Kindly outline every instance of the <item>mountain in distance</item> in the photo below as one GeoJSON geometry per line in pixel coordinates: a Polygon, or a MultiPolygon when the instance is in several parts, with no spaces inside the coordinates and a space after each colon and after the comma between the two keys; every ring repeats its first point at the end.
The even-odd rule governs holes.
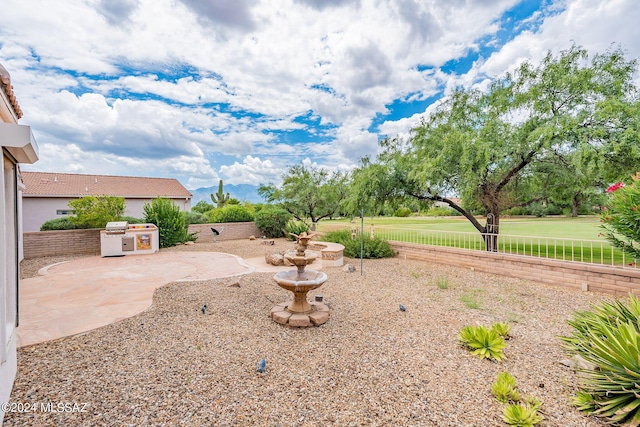
{"type": "MultiPolygon", "coordinates": [[[[252,203],[264,203],[264,199],[257,192],[259,186],[255,185],[245,184],[234,185],[225,183],[223,186],[224,194],[229,193],[231,197],[238,199],[240,201],[248,201],[252,203]]],[[[199,188],[195,190],[188,190],[193,194],[192,206],[202,200],[206,201],[208,203],[213,204],[210,195],[218,192],[218,185],[217,185],[205,188],[199,188]]]]}

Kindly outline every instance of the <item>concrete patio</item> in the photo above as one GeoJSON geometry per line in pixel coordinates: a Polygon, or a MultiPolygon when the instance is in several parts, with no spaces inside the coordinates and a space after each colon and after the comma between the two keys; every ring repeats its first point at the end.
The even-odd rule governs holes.
{"type": "Polygon", "coordinates": [[[49,266],[40,270],[40,276],[22,280],[19,293],[20,303],[20,323],[18,331],[18,347],[30,345],[85,332],[136,315],[151,306],[154,290],[170,282],[206,280],[237,276],[255,272],[273,272],[292,267],[275,267],[265,264],[263,258],[253,258],[245,261],[234,255],[217,252],[161,252],[154,254],[119,257],[88,257],[49,266]]]}

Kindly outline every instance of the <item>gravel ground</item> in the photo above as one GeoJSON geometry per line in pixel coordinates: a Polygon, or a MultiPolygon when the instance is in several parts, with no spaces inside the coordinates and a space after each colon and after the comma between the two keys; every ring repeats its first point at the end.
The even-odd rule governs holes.
{"type": "MultiPolygon", "coordinates": [[[[576,384],[573,371],[559,363],[565,356],[556,337],[571,332],[565,321],[573,311],[610,298],[606,295],[563,290],[520,280],[508,279],[453,267],[399,259],[365,260],[364,275],[360,275],[359,260],[347,260],[358,267],[357,273],[349,273],[340,268],[324,268],[330,279],[314,293],[322,293],[332,312],[329,321],[320,327],[292,330],[268,319],[272,306],[290,298],[286,291],[279,288],[270,274],[253,274],[243,277],[238,288],[229,279],[168,284],[156,291],[152,307],[139,315],[81,335],[18,349],[18,372],[10,402],[35,403],[37,411],[5,414],[5,426],[136,426],[140,425],[169,426],[501,426],[502,405],[493,398],[490,388],[499,372],[507,371],[516,377],[520,394],[537,396],[543,403],[543,426],[605,426],[603,422],[586,416],[567,404],[576,384]],[[479,359],[457,343],[457,333],[465,324],[492,324],[498,320],[512,324],[512,336],[505,351],[507,359],[499,363],[479,359]],[[266,373],[255,372],[260,358],[267,359],[266,373]],[[67,412],[45,412],[48,403],[67,412]],[[199,308],[206,303],[210,309],[203,316],[199,308]],[[400,312],[399,303],[408,308],[400,312]]],[[[265,247],[256,242],[236,241],[178,247],[170,250],[198,250],[227,252],[249,257],[263,254],[265,247]]],[[[38,269],[44,260],[25,260],[22,266],[25,275],[38,269]]],[[[292,245],[278,240],[276,248],[292,245]]]]}

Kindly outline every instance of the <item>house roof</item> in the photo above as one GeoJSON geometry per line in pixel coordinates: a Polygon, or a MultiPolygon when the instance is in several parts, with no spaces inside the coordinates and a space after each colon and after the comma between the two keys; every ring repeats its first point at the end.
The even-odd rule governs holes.
{"type": "Polygon", "coordinates": [[[172,178],[156,178],[121,176],[72,174],[43,172],[28,172],[22,171],[21,174],[25,189],[23,193],[23,197],[80,197],[90,195],[96,196],[100,195],[130,198],[153,198],[157,197],[180,198],[191,198],[192,194],[177,180],[172,178]]]}
{"type": "Polygon", "coordinates": [[[5,93],[18,119],[20,119],[23,114],[21,109],[14,94],[13,89],[8,71],[0,64],[0,87],[5,93]]]}

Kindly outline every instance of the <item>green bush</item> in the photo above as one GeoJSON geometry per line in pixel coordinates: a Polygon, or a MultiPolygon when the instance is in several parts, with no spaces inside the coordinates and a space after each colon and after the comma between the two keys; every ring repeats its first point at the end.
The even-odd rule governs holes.
{"type": "Polygon", "coordinates": [[[288,233],[296,234],[294,235],[299,235],[304,232],[308,233],[310,229],[309,225],[301,221],[291,220],[287,224],[285,228],[285,236],[291,240],[295,240],[295,238],[288,233]]]}
{"type": "Polygon", "coordinates": [[[212,210],[208,215],[210,223],[219,223],[242,222],[249,222],[254,220],[254,215],[248,208],[242,205],[228,204],[223,207],[212,210]]]}
{"type": "Polygon", "coordinates": [[[76,229],[89,228],[80,224],[75,223],[70,216],[65,216],[63,217],[45,221],[40,227],[40,231],[66,230],[76,229]]]}
{"type": "Polygon", "coordinates": [[[71,217],[72,221],[84,228],[104,228],[107,223],[113,221],[120,221],[123,215],[125,208],[125,202],[124,197],[106,196],[86,196],[68,202],[68,206],[74,210],[75,216],[71,217]]]}
{"type": "Polygon", "coordinates": [[[411,209],[410,209],[406,207],[401,207],[397,209],[396,209],[394,213],[394,216],[397,217],[406,217],[410,216],[412,212],[411,209]]]}
{"type": "Polygon", "coordinates": [[[615,184],[606,191],[611,195],[602,214],[601,218],[605,236],[614,246],[620,248],[627,254],[640,261],[640,171],[633,177],[633,181],[630,185],[625,186],[621,183],[615,184]]]}
{"type": "Polygon", "coordinates": [[[191,211],[194,212],[205,214],[215,208],[214,207],[213,205],[203,200],[198,201],[193,207],[192,205],[191,211]]]}
{"type": "Polygon", "coordinates": [[[571,354],[577,354],[593,365],[594,369],[580,368],[581,391],[577,393],[573,403],[581,410],[606,419],[613,423],[637,425],[640,421],[640,400],[637,392],[640,381],[640,301],[632,294],[628,300],[620,300],[605,302],[600,305],[592,306],[591,310],[576,312],[568,322],[574,329],[572,335],[560,337],[565,349],[571,354]]]}
{"type": "Polygon", "coordinates": [[[290,213],[281,207],[270,205],[272,206],[267,205],[259,209],[255,216],[255,223],[258,229],[260,229],[268,238],[276,238],[284,236],[286,227],[292,217],[290,213]]]}
{"type": "MultiPolygon", "coordinates": [[[[330,242],[342,244],[345,248],[343,253],[346,257],[357,258],[361,257],[361,242],[360,238],[352,239],[350,230],[344,229],[326,233],[322,240],[330,242]]],[[[363,258],[370,259],[375,259],[393,257],[397,254],[386,240],[376,237],[373,240],[367,237],[364,240],[363,258]]]]}
{"type": "Polygon", "coordinates": [[[154,223],[159,229],[159,243],[161,248],[170,247],[191,240],[195,240],[195,236],[188,233],[188,225],[184,214],[177,205],[167,198],[157,198],[144,205],[144,212],[145,214],[144,223],[154,223]]]}
{"type": "Polygon", "coordinates": [[[124,216],[120,218],[119,221],[125,221],[129,223],[130,224],[140,224],[145,223],[145,222],[144,218],[138,218],[130,216],[124,216]]]}
{"type": "Polygon", "coordinates": [[[191,211],[192,212],[184,212],[185,218],[187,222],[187,224],[205,224],[209,222],[209,217],[203,213],[191,211]]]}

